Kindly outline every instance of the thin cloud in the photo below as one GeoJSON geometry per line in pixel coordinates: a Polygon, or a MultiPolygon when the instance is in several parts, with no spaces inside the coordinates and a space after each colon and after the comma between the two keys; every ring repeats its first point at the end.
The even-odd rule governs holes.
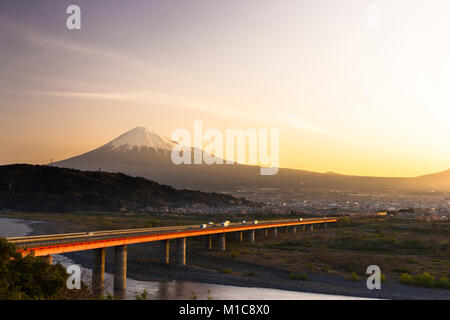
{"type": "Polygon", "coordinates": [[[299,117],[295,115],[289,113],[285,113],[282,117],[284,121],[292,127],[301,129],[312,132],[318,134],[324,135],[337,138],[351,142],[360,144],[361,140],[353,137],[345,136],[339,133],[333,131],[329,129],[318,126],[314,124],[310,123],[299,117]]]}
{"type": "Polygon", "coordinates": [[[32,92],[31,94],[48,96],[52,97],[80,99],[94,99],[120,101],[136,103],[165,105],[193,110],[201,111],[218,115],[250,120],[260,122],[265,122],[267,118],[273,121],[277,121],[284,126],[286,123],[292,127],[308,131],[317,134],[324,135],[359,144],[362,142],[359,139],[347,136],[341,134],[306,121],[304,119],[289,113],[284,113],[279,117],[272,115],[256,115],[241,111],[237,111],[229,107],[208,101],[159,92],[149,91],[118,93],[98,92],[50,91],[41,92],[32,92]]]}
{"type": "Polygon", "coordinates": [[[299,117],[292,114],[286,113],[283,116],[283,118],[290,126],[301,129],[325,135],[333,135],[333,133],[329,130],[312,124],[307,122],[303,119],[299,117]]]}
{"type": "Polygon", "coordinates": [[[127,102],[149,104],[153,104],[166,105],[201,111],[223,116],[249,119],[257,121],[259,119],[253,116],[249,113],[235,110],[223,105],[204,100],[180,96],[172,94],[150,91],[131,92],[121,93],[97,92],[55,91],[41,91],[37,92],[30,92],[30,94],[60,98],[87,99],[116,100],[127,102]]]}
{"type": "MultiPolygon", "coordinates": [[[[292,114],[284,114],[275,116],[272,114],[256,114],[252,112],[244,112],[244,108],[236,109],[223,104],[214,103],[200,99],[191,98],[165,93],[149,91],[117,93],[107,92],[88,92],[66,91],[43,91],[39,92],[31,92],[31,94],[65,98],[85,99],[118,100],[126,102],[130,102],[167,105],[216,114],[220,116],[224,116],[250,120],[258,122],[276,121],[282,126],[287,124],[295,128],[306,130],[313,133],[335,137],[356,143],[361,143],[358,139],[351,137],[346,137],[330,130],[316,125],[306,121],[292,114]]],[[[9,29],[16,33],[21,35],[27,42],[35,46],[46,48],[53,48],[65,51],[101,57],[131,66],[146,70],[166,72],[168,70],[161,70],[142,61],[135,59],[123,54],[110,49],[79,42],[63,40],[36,32],[17,23],[3,18],[0,23],[10,27],[9,29]]]]}

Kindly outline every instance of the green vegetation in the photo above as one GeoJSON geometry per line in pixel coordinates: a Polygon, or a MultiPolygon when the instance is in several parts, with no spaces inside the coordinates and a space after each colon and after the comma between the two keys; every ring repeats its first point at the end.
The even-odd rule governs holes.
{"type": "Polygon", "coordinates": [[[290,279],[297,280],[307,280],[307,275],[305,274],[298,274],[291,272],[289,276],[290,279]]]}
{"type": "Polygon", "coordinates": [[[240,254],[240,252],[234,251],[232,251],[231,254],[231,258],[235,258],[239,256],[240,254]]]}
{"type": "MultiPolygon", "coordinates": [[[[409,280],[403,276],[402,283],[415,285],[431,283],[433,288],[447,288],[450,275],[450,223],[446,221],[427,222],[413,217],[348,217],[336,224],[329,224],[328,229],[315,232],[304,232],[300,230],[295,234],[279,233],[277,239],[268,238],[262,241],[261,233],[257,234],[257,243],[240,243],[231,236],[227,244],[228,252],[205,251],[202,238],[191,238],[190,243],[192,250],[200,250],[204,257],[196,261],[192,259],[190,263],[207,268],[209,267],[209,258],[216,259],[212,271],[232,274],[237,277],[252,277],[256,274],[250,269],[241,272],[231,271],[240,269],[233,264],[241,264],[265,266],[267,270],[274,269],[281,270],[288,274],[298,275],[324,272],[329,275],[349,279],[365,279],[367,267],[371,265],[379,265],[382,272],[381,281],[397,282],[402,274],[417,275],[426,272],[434,277],[434,281],[424,280],[409,280]],[[229,258],[227,264],[221,264],[225,257],[229,258]]],[[[1,215],[10,218],[41,220],[49,220],[53,223],[37,224],[39,231],[47,234],[112,229],[140,228],[148,225],[161,226],[204,223],[208,221],[237,221],[254,219],[260,221],[274,218],[266,213],[254,214],[221,214],[206,216],[202,214],[179,215],[169,213],[159,216],[150,216],[146,213],[132,212],[126,213],[88,212],[66,213],[30,213],[8,212],[1,215]]],[[[158,259],[143,257],[141,249],[133,246],[129,250],[130,260],[148,263],[158,263],[158,259]]],[[[262,278],[265,274],[258,271],[258,276],[262,278]]],[[[285,280],[289,282],[290,276],[285,276],[285,280]]],[[[290,218],[285,215],[276,218],[290,218]]]]}
{"type": "Polygon", "coordinates": [[[138,300],[147,300],[148,292],[145,288],[141,294],[140,294],[137,292],[135,292],[135,299],[138,300]]]}
{"type": "Polygon", "coordinates": [[[0,166],[0,208],[5,208],[13,210],[43,212],[107,211],[118,211],[124,208],[138,211],[145,210],[149,207],[155,208],[168,207],[184,207],[190,205],[199,205],[205,207],[229,207],[237,205],[244,205],[255,206],[255,204],[242,198],[238,199],[229,195],[186,190],[177,190],[169,186],[160,184],[143,178],[133,177],[120,173],[92,172],[46,166],[19,165],[0,166]]]}
{"type": "Polygon", "coordinates": [[[233,273],[232,269],[226,268],[228,269],[221,269],[220,272],[225,274],[229,274],[233,273]]]}
{"type": "Polygon", "coordinates": [[[351,272],[349,276],[348,274],[345,278],[346,281],[357,281],[361,280],[361,279],[356,272],[351,272]]]}
{"type": "Polygon", "coordinates": [[[31,300],[54,299],[66,299],[91,298],[85,286],[80,290],[68,290],[66,286],[68,275],[65,270],[61,265],[50,265],[42,259],[31,255],[24,257],[20,254],[16,252],[16,247],[0,237],[0,300],[31,300]]]}
{"type": "MultiPolygon", "coordinates": [[[[366,273],[367,266],[374,264],[380,266],[384,279],[398,279],[401,273],[417,274],[425,271],[433,274],[436,278],[449,277],[450,263],[450,222],[441,220],[431,223],[412,217],[348,217],[344,221],[340,220],[337,224],[330,224],[326,232],[299,232],[295,235],[288,235],[280,234],[277,240],[256,243],[255,250],[260,249],[264,255],[269,254],[273,260],[261,259],[261,263],[268,266],[282,268],[290,272],[326,272],[332,274],[338,274],[350,280],[350,275],[353,271],[362,278],[366,273]],[[281,258],[287,261],[280,266],[278,262],[281,258]]],[[[250,261],[256,257],[251,256],[239,258],[250,261]]]]}
{"type": "Polygon", "coordinates": [[[323,266],[322,266],[321,270],[325,272],[329,272],[331,268],[329,267],[331,266],[325,265],[323,266]]]}
{"type": "Polygon", "coordinates": [[[400,277],[400,282],[404,284],[422,287],[431,287],[429,288],[435,287],[447,289],[450,289],[450,280],[444,276],[437,280],[434,276],[427,272],[423,272],[423,273],[412,276],[407,273],[402,273],[400,277]]]}

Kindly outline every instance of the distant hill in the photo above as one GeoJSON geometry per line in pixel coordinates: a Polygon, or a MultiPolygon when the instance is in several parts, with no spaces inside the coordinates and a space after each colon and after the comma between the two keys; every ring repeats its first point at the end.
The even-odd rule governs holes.
{"type": "Polygon", "coordinates": [[[229,195],[185,190],[178,190],[166,185],[162,185],[144,178],[133,177],[120,173],[90,172],[46,166],[38,166],[22,164],[0,166],[0,209],[4,208],[14,210],[44,212],[95,210],[106,211],[117,211],[124,207],[131,209],[143,209],[149,207],[157,208],[166,207],[230,207],[238,205],[256,206],[255,204],[242,198],[238,199],[229,195]]]}
{"type": "Polygon", "coordinates": [[[96,170],[101,169],[108,172],[121,172],[135,176],[139,176],[178,188],[197,189],[203,191],[230,191],[240,187],[270,187],[274,188],[286,187],[297,192],[322,192],[329,189],[352,192],[371,192],[380,191],[387,192],[420,191],[427,192],[431,190],[450,191],[450,171],[433,175],[415,178],[397,178],[350,176],[329,172],[324,174],[302,170],[286,169],[281,168],[277,174],[272,176],[260,176],[260,167],[239,164],[229,165],[174,165],[171,160],[171,151],[176,144],[168,138],[161,136],[145,127],[138,127],[125,133],[108,143],[87,153],[54,163],[54,166],[84,170],[96,170]]]}
{"type": "Polygon", "coordinates": [[[421,176],[417,178],[415,178],[415,182],[430,189],[432,188],[436,190],[446,190],[450,191],[450,169],[445,171],[428,175],[421,176]]]}

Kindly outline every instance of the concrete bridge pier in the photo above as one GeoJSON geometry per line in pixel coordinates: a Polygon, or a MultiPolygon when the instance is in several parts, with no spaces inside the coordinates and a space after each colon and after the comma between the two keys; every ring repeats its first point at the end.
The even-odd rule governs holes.
{"type": "Polygon", "coordinates": [[[105,263],[106,249],[104,248],[94,249],[94,263],[92,277],[92,290],[95,295],[99,296],[103,296],[104,292],[104,283],[105,263]]]}
{"type": "Polygon", "coordinates": [[[221,251],[225,251],[226,249],[226,240],[225,233],[221,233],[223,234],[219,234],[218,242],[219,246],[219,250],[221,251]]]}
{"type": "Polygon", "coordinates": [[[205,246],[206,250],[212,250],[212,235],[206,235],[205,238],[205,246]]]}
{"type": "Polygon", "coordinates": [[[264,229],[263,233],[264,231],[264,237],[267,238],[268,236],[268,229],[266,229],[268,228],[264,229]]]}
{"type": "Polygon", "coordinates": [[[306,229],[306,225],[302,225],[302,230],[305,231],[306,229]]]}
{"type": "Polygon", "coordinates": [[[186,238],[178,238],[177,241],[177,264],[184,266],[186,265],[186,238]]]}
{"type": "Polygon", "coordinates": [[[275,238],[273,239],[277,238],[277,232],[278,234],[277,228],[272,228],[271,231],[272,234],[272,238],[275,238]]]}
{"type": "Polygon", "coordinates": [[[297,227],[296,226],[292,226],[291,229],[291,233],[294,234],[297,232],[297,227]]]}
{"type": "Polygon", "coordinates": [[[121,290],[125,290],[126,288],[127,261],[127,248],[125,245],[115,247],[114,264],[114,290],[118,291],[121,290]]]}
{"type": "Polygon", "coordinates": [[[313,231],[314,229],[314,225],[312,224],[310,224],[310,230],[313,231]]]}
{"type": "Polygon", "coordinates": [[[249,230],[248,233],[248,242],[255,242],[255,230],[249,230]]]}
{"type": "Polygon", "coordinates": [[[160,243],[160,262],[163,264],[169,264],[170,260],[170,244],[169,240],[161,240],[160,243]]]}
{"type": "Polygon", "coordinates": [[[236,238],[238,242],[243,242],[243,232],[241,231],[237,232],[236,233],[236,238]]]}
{"type": "Polygon", "coordinates": [[[323,223],[323,228],[327,228],[327,223],[325,223],[327,222],[323,223]]]}

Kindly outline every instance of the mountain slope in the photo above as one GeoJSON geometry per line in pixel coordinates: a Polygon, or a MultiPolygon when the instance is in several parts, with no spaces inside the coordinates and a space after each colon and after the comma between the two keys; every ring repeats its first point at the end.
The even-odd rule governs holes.
{"type": "Polygon", "coordinates": [[[271,176],[260,176],[260,167],[243,165],[174,165],[171,160],[171,151],[175,144],[167,138],[160,136],[146,128],[138,127],[124,134],[103,146],[85,154],[62,161],[54,163],[55,166],[85,170],[101,170],[109,172],[121,172],[135,176],[141,176],[165,184],[180,188],[198,189],[204,191],[230,191],[242,186],[251,188],[260,187],[280,187],[311,192],[315,190],[320,191],[331,189],[352,192],[371,192],[376,191],[389,192],[407,190],[418,190],[425,191],[435,189],[450,191],[450,183],[449,172],[440,174],[414,178],[395,178],[348,176],[331,173],[324,174],[301,170],[285,169],[280,169],[277,175],[271,176]]]}
{"type": "Polygon", "coordinates": [[[237,205],[245,205],[254,206],[254,204],[244,199],[238,199],[228,195],[185,190],[178,190],[166,185],[161,185],[155,182],[142,178],[131,177],[124,174],[100,172],[89,172],[45,166],[19,165],[0,166],[0,207],[14,210],[46,212],[63,211],[97,210],[106,211],[117,211],[123,207],[139,210],[149,207],[157,208],[164,207],[231,207],[237,205]]]}
{"type": "Polygon", "coordinates": [[[430,189],[443,190],[450,190],[450,169],[445,171],[437,173],[421,176],[417,178],[415,178],[415,183],[419,184],[420,185],[425,186],[430,189]]]}
{"type": "Polygon", "coordinates": [[[222,186],[238,184],[257,183],[260,177],[259,172],[259,167],[255,167],[239,165],[176,165],[172,163],[171,152],[175,144],[167,138],[160,136],[145,128],[137,127],[106,144],[94,150],[78,156],[65,160],[53,163],[54,166],[82,170],[100,170],[110,172],[120,172],[135,176],[141,176],[165,184],[180,188],[188,187],[207,191],[215,190],[219,182],[222,186]]]}

